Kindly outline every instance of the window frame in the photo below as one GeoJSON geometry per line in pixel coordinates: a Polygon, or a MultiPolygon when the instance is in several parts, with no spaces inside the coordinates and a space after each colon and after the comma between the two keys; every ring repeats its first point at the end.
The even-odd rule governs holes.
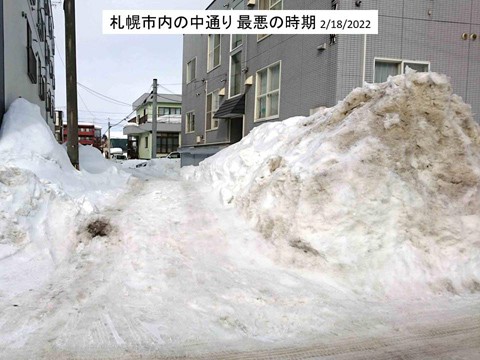
{"type": "Polygon", "coordinates": [[[222,35],[220,34],[209,34],[207,38],[207,73],[212,71],[217,68],[221,65],[221,51],[222,35]],[[213,50],[211,50],[211,40],[209,39],[215,39],[216,36],[218,36],[219,41],[218,45],[213,47],[213,50]],[[218,64],[215,65],[215,51],[217,48],[219,53],[218,58],[218,64]],[[212,54],[212,65],[210,62],[210,57],[212,54]]]}
{"type": "MultiPolygon", "coordinates": [[[[271,11],[276,11],[271,9],[273,7],[272,6],[270,3],[271,0],[259,0],[259,3],[258,10],[271,11]],[[265,3],[268,3],[268,6],[264,6],[265,3]]],[[[257,43],[265,39],[271,35],[272,34],[257,34],[257,43]]],[[[273,5],[274,6],[280,3],[281,5],[279,10],[283,10],[283,0],[277,0],[273,5]]]]}
{"type": "Polygon", "coordinates": [[[185,114],[185,134],[188,134],[195,133],[195,111],[190,111],[185,114]],[[192,121],[191,125],[190,122],[190,121],[192,121]],[[193,120],[192,118],[193,115],[193,120]]]}
{"type": "Polygon", "coordinates": [[[186,69],[186,84],[189,84],[196,80],[197,72],[197,57],[195,56],[187,62],[186,69]],[[193,78],[189,79],[190,74],[189,69],[190,64],[193,62],[194,60],[195,62],[193,78]]]}
{"type": "Polygon", "coordinates": [[[228,82],[228,98],[234,98],[241,95],[242,93],[242,55],[243,47],[238,47],[235,51],[231,52],[229,61],[228,82]],[[240,78],[239,83],[240,81],[240,86],[239,93],[232,95],[232,58],[240,53],[240,78]]]}
{"type": "Polygon", "coordinates": [[[179,133],[175,132],[158,132],[157,135],[157,154],[168,154],[172,152],[176,152],[180,146],[180,138],[179,133]]]}
{"type": "Polygon", "coordinates": [[[218,130],[219,126],[219,119],[213,116],[215,112],[217,112],[220,106],[220,94],[219,96],[220,89],[217,89],[207,94],[206,100],[205,115],[205,127],[206,131],[211,131],[218,130]],[[217,105],[218,105],[215,109],[213,106],[214,94],[216,94],[217,100],[217,105]],[[211,108],[209,112],[208,110],[208,99],[211,95],[211,108]],[[214,123],[216,123],[216,126],[213,126],[214,123]]]}
{"type": "Polygon", "coordinates": [[[402,75],[406,72],[404,72],[405,63],[427,65],[429,73],[431,70],[431,61],[414,60],[402,59],[390,58],[378,57],[374,57],[373,66],[373,81],[371,82],[375,83],[376,70],[376,63],[379,62],[384,63],[397,64],[399,71],[397,75],[402,75]]]}
{"type": "Polygon", "coordinates": [[[267,120],[278,119],[280,116],[281,90],[282,72],[282,61],[280,60],[260,69],[256,72],[255,87],[255,95],[254,118],[254,122],[269,121],[267,120]],[[270,69],[278,65],[279,66],[279,70],[278,89],[273,91],[269,90],[269,79],[270,69]],[[276,92],[278,91],[278,110],[276,115],[272,115],[268,116],[268,96],[276,92]],[[262,118],[258,117],[257,113],[259,97],[262,97],[265,96],[267,100],[266,105],[266,116],[262,118]],[[259,91],[260,87],[259,85],[260,79],[259,73],[265,71],[263,70],[267,70],[267,91],[263,94],[259,95],[259,91]]]}
{"type": "Polygon", "coordinates": [[[230,52],[236,51],[238,49],[242,46],[244,41],[243,40],[243,35],[241,34],[230,34],[230,52]],[[239,35],[240,35],[242,39],[240,43],[240,44],[235,47],[233,47],[233,37],[239,35]]]}
{"type": "Polygon", "coordinates": [[[33,36],[32,29],[27,19],[27,74],[32,84],[37,84],[38,79],[37,78],[38,67],[37,60],[37,56],[33,50],[33,36]]]}

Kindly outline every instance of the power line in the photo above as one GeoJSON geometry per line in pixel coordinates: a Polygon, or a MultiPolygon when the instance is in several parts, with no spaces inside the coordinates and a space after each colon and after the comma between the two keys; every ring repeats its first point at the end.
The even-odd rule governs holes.
{"type": "MultiPolygon", "coordinates": [[[[103,114],[107,114],[122,115],[126,113],[124,112],[115,112],[103,111],[89,110],[91,111],[85,110],[81,110],[80,108],[79,112],[89,112],[92,116],[91,112],[92,113],[103,114]]],[[[58,106],[56,108],[62,109],[67,107],[65,106],[58,106]]],[[[92,115],[94,116],[96,116],[97,115],[92,115]]]]}
{"type": "Polygon", "coordinates": [[[106,101],[109,101],[117,104],[118,105],[126,106],[131,107],[131,104],[115,99],[96,91],[84,85],[79,82],[77,82],[77,86],[78,85],[85,90],[89,92],[93,95],[98,97],[106,101]]]}
{"type": "Polygon", "coordinates": [[[172,91],[164,86],[160,84],[158,84],[158,88],[159,87],[172,94],[174,94],[176,93],[172,91]]]}

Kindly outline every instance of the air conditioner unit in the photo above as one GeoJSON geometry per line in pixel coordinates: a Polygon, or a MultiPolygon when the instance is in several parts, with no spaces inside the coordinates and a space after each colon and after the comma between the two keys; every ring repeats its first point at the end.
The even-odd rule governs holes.
{"type": "Polygon", "coordinates": [[[248,79],[247,77],[244,84],[249,86],[253,85],[253,76],[249,76],[248,79]]]}
{"type": "Polygon", "coordinates": [[[256,0],[248,0],[247,2],[247,6],[250,7],[251,7],[255,6],[256,2],[256,0]]]}
{"type": "Polygon", "coordinates": [[[197,135],[196,139],[196,143],[199,144],[203,142],[203,136],[199,135],[197,135]]]}

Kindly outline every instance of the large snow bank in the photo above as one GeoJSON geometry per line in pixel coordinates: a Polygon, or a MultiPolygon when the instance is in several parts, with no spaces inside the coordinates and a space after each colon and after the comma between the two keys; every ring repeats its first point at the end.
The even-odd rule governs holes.
{"type": "Polygon", "coordinates": [[[439,74],[410,72],[405,75],[390,78],[386,83],[357,88],[335,107],[323,110],[309,118],[299,117],[259,126],[240,142],[203,161],[191,176],[209,181],[220,193],[225,202],[235,204],[277,248],[277,262],[312,270],[320,277],[327,277],[366,294],[380,293],[392,296],[417,295],[445,292],[458,293],[480,291],[480,131],[471,114],[471,108],[455,95],[447,78],[439,74]]]}
{"type": "Polygon", "coordinates": [[[129,177],[104,159],[98,150],[88,147],[80,147],[80,164],[82,171],[75,170],[70,163],[65,148],[57,143],[52,133],[40,114],[39,108],[23,99],[18,99],[10,107],[4,117],[0,137],[0,296],[10,296],[36,285],[45,280],[52,269],[68,254],[75,239],[79,219],[106,205],[115,198],[129,177]]]}

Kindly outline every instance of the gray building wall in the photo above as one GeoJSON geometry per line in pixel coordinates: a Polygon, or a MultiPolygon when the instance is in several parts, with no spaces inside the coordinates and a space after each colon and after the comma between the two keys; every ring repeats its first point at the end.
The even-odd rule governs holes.
{"type": "MultiPolygon", "coordinates": [[[[46,77],[47,83],[45,94],[49,91],[54,95],[53,80],[50,76],[46,59],[45,42],[49,43],[51,59],[49,60],[53,62],[54,44],[52,39],[45,35],[45,41],[40,41],[37,26],[37,8],[47,6],[51,9],[50,1],[42,0],[37,0],[35,5],[31,5],[30,0],[8,0],[3,2],[2,8],[3,12],[4,49],[2,53],[4,58],[4,63],[2,67],[5,75],[4,82],[4,92],[5,110],[7,110],[11,103],[19,97],[24,98],[30,102],[39,106],[43,117],[54,132],[54,120],[46,110],[46,101],[40,99],[39,92],[38,75],[37,78],[37,84],[33,84],[28,75],[27,42],[27,20],[32,31],[33,42],[32,43],[34,53],[38,54],[37,61],[41,61],[42,72],[46,77]]],[[[48,24],[45,18],[45,11],[42,10],[46,28],[48,28],[48,24]]]]}
{"type": "MultiPolygon", "coordinates": [[[[364,72],[366,82],[374,82],[375,58],[429,62],[431,71],[445,73],[451,78],[454,91],[472,106],[474,114],[480,114],[480,40],[462,40],[463,33],[480,35],[480,0],[461,0],[452,2],[447,0],[400,0],[396,1],[374,0],[363,0],[360,7],[356,7],[353,0],[340,0],[338,8],[344,10],[379,9],[379,35],[345,35],[336,37],[336,43],[331,45],[329,35],[271,35],[257,42],[257,35],[243,36],[242,55],[243,80],[250,76],[254,77],[253,86],[243,86],[246,107],[243,122],[243,135],[247,134],[256,126],[265,122],[254,120],[256,91],[255,80],[256,71],[281,60],[281,88],[279,118],[266,121],[283,120],[296,115],[309,115],[311,110],[323,106],[333,106],[353,89],[362,85],[364,72]],[[326,50],[318,51],[318,45],[327,44],[326,50]],[[364,51],[366,51],[366,60],[364,64],[364,51]]],[[[205,131],[206,95],[216,89],[225,88],[226,95],[221,98],[221,102],[228,98],[230,55],[230,35],[221,35],[221,65],[207,73],[207,35],[185,35],[184,40],[184,79],[186,79],[186,63],[195,56],[197,60],[197,76],[193,83],[183,85],[182,138],[182,149],[185,153],[184,165],[192,163],[194,155],[200,152],[206,156],[196,156],[195,164],[201,159],[217,151],[220,144],[230,143],[228,119],[220,119],[218,130],[205,131]],[[195,133],[185,134],[185,114],[190,111],[195,111],[195,133]],[[202,149],[212,144],[210,151],[202,149]],[[198,136],[203,138],[197,143],[198,136]]],[[[314,10],[331,9],[332,0],[283,0],[283,9],[310,9],[314,10]]],[[[223,9],[224,2],[216,0],[207,9],[223,9]]]]}
{"type": "MultiPolygon", "coordinates": [[[[374,58],[383,58],[430,62],[430,71],[447,74],[451,79],[454,92],[471,105],[478,122],[480,118],[480,85],[477,79],[480,78],[480,40],[462,40],[462,33],[470,35],[474,33],[480,36],[480,0],[458,0],[454,1],[444,0],[405,0],[401,1],[365,0],[359,9],[379,9],[379,35],[367,35],[366,82],[374,82],[374,58]]],[[[339,36],[338,45],[341,54],[339,58],[343,60],[339,65],[337,95],[338,100],[344,98],[353,88],[362,85],[362,61],[364,35],[339,36]]],[[[353,1],[341,1],[341,9],[352,10],[356,8],[353,1]]]]}
{"type": "Polygon", "coordinates": [[[5,77],[4,56],[4,27],[3,4],[3,0],[0,0],[0,125],[1,127],[4,111],[5,113],[5,77]]]}

